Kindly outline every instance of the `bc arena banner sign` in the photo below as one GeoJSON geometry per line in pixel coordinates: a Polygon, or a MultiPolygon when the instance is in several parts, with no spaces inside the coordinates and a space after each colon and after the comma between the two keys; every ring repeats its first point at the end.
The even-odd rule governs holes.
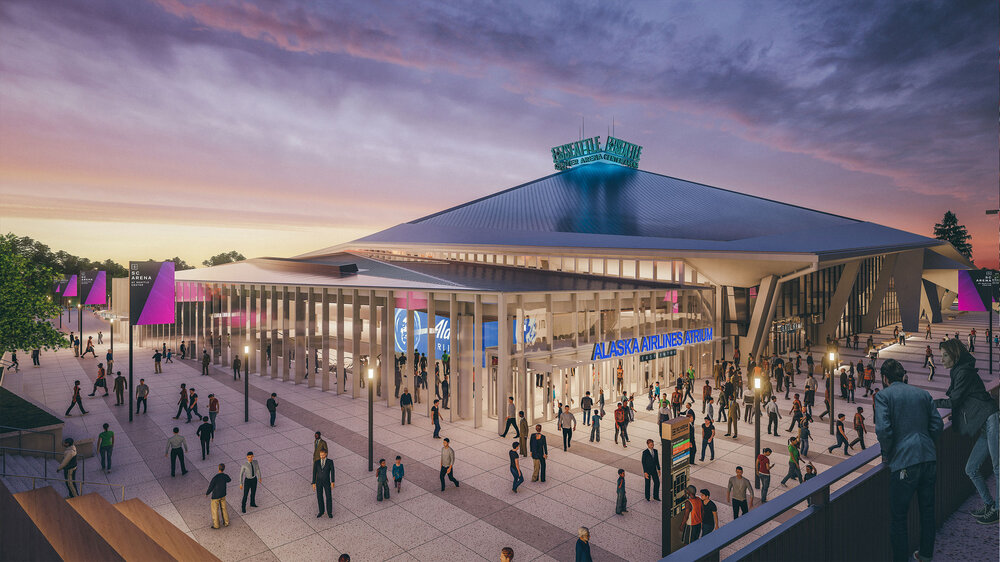
{"type": "Polygon", "coordinates": [[[83,300],[83,305],[103,305],[107,304],[106,272],[98,270],[86,271],[80,273],[80,295],[83,300]]]}
{"type": "Polygon", "coordinates": [[[130,262],[129,273],[129,316],[131,325],[171,324],[175,322],[175,263],[171,261],[161,262],[149,261],[145,262],[130,262]]]}
{"type": "Polygon", "coordinates": [[[61,296],[66,297],[76,297],[78,292],[78,280],[77,275],[70,275],[65,281],[64,289],[61,296]]]}
{"type": "Polygon", "coordinates": [[[987,311],[994,299],[994,292],[1000,284],[1000,273],[992,270],[958,270],[958,311],[987,311]]]}
{"type": "Polygon", "coordinates": [[[592,356],[592,361],[596,360],[627,356],[635,354],[669,349],[694,344],[713,341],[713,327],[692,330],[672,332],[663,334],[624,339],[594,344],[592,356]]]}

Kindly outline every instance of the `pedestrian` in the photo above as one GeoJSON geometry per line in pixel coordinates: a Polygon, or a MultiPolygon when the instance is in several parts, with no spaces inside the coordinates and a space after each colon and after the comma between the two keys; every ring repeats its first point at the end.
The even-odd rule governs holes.
{"type": "Polygon", "coordinates": [[[802,405],[797,392],[794,397],[791,409],[789,410],[789,414],[793,418],[787,430],[789,433],[797,424],[800,428],[803,417],[802,405]]]}
{"type": "MultiPolygon", "coordinates": [[[[714,417],[714,398],[710,397],[707,402],[707,411],[706,416],[710,419],[714,417]]],[[[720,399],[722,398],[720,395],[720,399]]]]}
{"type": "MultiPolygon", "coordinates": [[[[887,463],[890,471],[889,485],[890,537],[894,560],[930,560],[934,551],[935,525],[936,440],[943,430],[943,422],[937,410],[938,406],[927,391],[907,384],[904,380],[905,371],[900,363],[893,359],[887,359],[880,369],[884,389],[874,399],[875,425],[876,436],[882,449],[883,461],[887,463]],[[921,528],[918,552],[910,554],[907,520],[913,493],[917,494],[921,528]]],[[[960,432],[959,420],[953,409],[953,421],[960,432]]]]}
{"type": "Polygon", "coordinates": [[[651,439],[646,439],[647,449],[643,451],[641,459],[644,479],[645,481],[645,497],[646,501],[650,501],[650,491],[652,483],[652,499],[656,501],[660,501],[659,495],[660,483],[661,478],[660,473],[661,468],[657,450],[654,447],[654,441],[651,439]]]}
{"type": "Polygon", "coordinates": [[[727,432],[724,436],[729,436],[731,435],[734,440],[738,437],[739,406],[739,404],[734,395],[729,402],[729,411],[727,425],[727,432]]]}
{"type": "Polygon", "coordinates": [[[202,418],[201,419],[202,423],[196,431],[196,436],[200,437],[202,460],[205,460],[207,455],[210,453],[210,443],[214,438],[214,429],[207,416],[202,418]]]}
{"type": "Polygon", "coordinates": [[[788,472],[781,482],[782,486],[786,486],[787,480],[793,478],[802,484],[802,474],[799,467],[800,457],[798,446],[798,438],[793,436],[788,439],[789,462],[789,467],[788,472]]]}
{"type": "Polygon", "coordinates": [[[563,412],[560,414],[559,418],[558,427],[562,430],[564,451],[567,451],[570,446],[571,446],[572,434],[576,427],[576,420],[574,415],[570,411],[570,406],[566,405],[563,412]]]}
{"type": "Polygon", "coordinates": [[[182,340],[179,347],[179,350],[181,354],[181,358],[182,360],[188,358],[186,357],[187,353],[187,349],[185,344],[182,340]]]}
{"type": "Polygon", "coordinates": [[[590,391],[586,391],[585,396],[582,398],[580,403],[583,414],[583,421],[584,425],[590,425],[591,415],[594,400],[591,397],[590,391]]]}
{"type": "Polygon", "coordinates": [[[753,487],[749,481],[743,475],[743,470],[741,466],[737,466],[735,472],[735,476],[729,478],[727,489],[727,502],[731,500],[734,519],[739,517],[741,513],[746,514],[753,506],[753,487]]]}
{"type": "Polygon", "coordinates": [[[441,491],[445,491],[445,477],[447,476],[454,484],[456,488],[459,487],[459,481],[455,479],[453,467],[455,459],[455,455],[454,451],[450,446],[450,439],[446,438],[443,441],[443,446],[441,454],[441,462],[440,475],[441,491]]]}
{"type": "Polygon", "coordinates": [[[576,547],[575,562],[593,562],[591,555],[589,540],[590,539],[589,530],[587,527],[580,527],[578,530],[578,539],[576,543],[576,547]]]}
{"type": "Polygon", "coordinates": [[[377,501],[381,501],[390,497],[388,484],[387,480],[388,468],[386,465],[386,460],[383,458],[379,460],[379,464],[376,470],[377,501]]]}
{"type": "Polygon", "coordinates": [[[515,415],[516,413],[516,409],[514,403],[514,399],[511,395],[508,399],[508,402],[506,406],[506,421],[503,433],[500,438],[506,438],[509,429],[513,427],[517,433],[516,438],[520,437],[515,415]]]}
{"type": "Polygon", "coordinates": [[[694,465],[695,464],[695,457],[697,448],[695,438],[695,416],[693,410],[689,410],[686,416],[688,420],[689,438],[689,442],[691,443],[691,447],[689,450],[689,464],[694,465]]]}
{"type": "Polygon", "coordinates": [[[111,473],[112,456],[115,439],[114,432],[109,429],[109,423],[104,423],[102,427],[104,431],[98,435],[98,446],[100,455],[102,470],[106,473],[111,473]]]}
{"type": "Polygon", "coordinates": [[[216,428],[216,419],[220,411],[220,402],[218,398],[213,394],[208,394],[209,406],[209,410],[208,412],[210,421],[212,425],[213,433],[216,428]]]}
{"type": "Polygon", "coordinates": [[[163,356],[159,350],[156,350],[152,358],[154,362],[154,374],[162,373],[161,360],[163,356]]]}
{"type": "Polygon", "coordinates": [[[443,378],[441,383],[442,401],[442,409],[449,409],[450,389],[450,375],[446,374],[443,378]]]}
{"type": "Polygon", "coordinates": [[[765,447],[756,459],[756,476],[760,484],[761,494],[761,504],[768,502],[767,495],[769,490],[770,480],[770,470],[775,466],[768,460],[772,453],[772,449],[765,447]]]}
{"type": "Polygon", "coordinates": [[[31,353],[32,362],[34,367],[40,367],[40,349],[34,349],[31,353]]]}
{"type": "Polygon", "coordinates": [[[617,472],[618,476],[616,488],[616,514],[621,515],[628,512],[627,507],[627,503],[625,483],[625,470],[619,468],[617,472]]]}
{"type": "Polygon", "coordinates": [[[169,455],[171,466],[171,477],[175,477],[175,472],[176,460],[179,459],[182,475],[187,474],[184,455],[187,450],[187,446],[185,438],[179,434],[179,427],[173,427],[173,436],[168,439],[165,457],[169,455]]]}
{"type": "Polygon", "coordinates": [[[857,438],[850,443],[849,446],[853,448],[855,443],[860,443],[862,451],[866,448],[864,437],[867,431],[864,422],[863,407],[858,407],[853,420],[855,430],[857,434],[857,438]]]}
{"type": "Polygon", "coordinates": [[[266,403],[266,407],[269,413],[269,423],[270,427],[274,427],[276,418],[276,409],[278,405],[276,393],[272,393],[266,403]]]}
{"type": "Polygon", "coordinates": [[[168,363],[173,363],[172,359],[173,353],[172,349],[168,348],[165,355],[165,362],[168,363]]]}
{"type": "Polygon", "coordinates": [[[800,424],[798,438],[800,450],[800,454],[804,457],[808,457],[809,442],[811,439],[811,432],[809,428],[810,423],[808,419],[806,419],[800,424]]]}
{"type": "Polygon", "coordinates": [[[600,423],[604,416],[604,411],[600,408],[595,408],[591,416],[591,427],[590,442],[600,442],[600,423]]]}
{"type": "Polygon", "coordinates": [[[401,369],[398,361],[394,367],[394,397],[399,399],[399,390],[402,380],[401,369]]]}
{"type": "Polygon", "coordinates": [[[530,439],[530,451],[533,462],[532,482],[539,481],[539,477],[543,483],[545,482],[547,451],[547,441],[545,435],[541,433],[542,427],[540,424],[535,424],[535,432],[530,439]]]}
{"type": "Polygon", "coordinates": [[[188,395],[186,387],[186,384],[182,383],[180,386],[179,400],[177,401],[178,409],[176,415],[172,418],[176,420],[179,419],[182,412],[187,411],[188,395]]]}
{"type": "Polygon", "coordinates": [[[401,418],[401,425],[410,424],[412,415],[412,406],[413,402],[412,397],[407,388],[404,388],[401,397],[400,395],[401,418]]]}
{"type": "Polygon", "coordinates": [[[525,481],[519,465],[519,455],[518,450],[520,446],[520,441],[512,441],[512,447],[508,452],[510,463],[509,468],[513,479],[512,486],[512,491],[516,493],[519,486],[525,481]]]}
{"type": "Polygon", "coordinates": [[[206,348],[205,350],[204,348],[201,360],[202,364],[202,369],[201,376],[209,375],[209,365],[211,361],[211,358],[206,348]]]}
{"type": "Polygon", "coordinates": [[[431,422],[434,427],[433,438],[438,439],[440,438],[439,433],[441,428],[440,423],[439,399],[434,399],[430,414],[431,422]]]}
{"type": "Polygon", "coordinates": [[[697,495],[697,488],[692,485],[688,485],[685,491],[687,497],[682,506],[683,516],[681,524],[679,529],[682,533],[681,538],[682,543],[687,545],[695,541],[701,536],[702,516],[704,503],[697,495]]]}
{"type": "Polygon", "coordinates": [[[94,397],[96,393],[98,388],[104,388],[104,397],[108,396],[108,392],[106,376],[106,372],[103,366],[103,363],[99,363],[97,377],[94,383],[92,391],[88,396],[94,397]]]}
{"type": "Polygon", "coordinates": [[[79,494],[76,487],[75,474],[78,466],[77,455],[77,449],[72,438],[67,438],[63,440],[64,450],[64,456],[56,471],[62,470],[66,486],[70,497],[75,497],[79,494]]]}
{"type": "Polygon", "coordinates": [[[241,371],[241,361],[238,355],[233,358],[232,363],[232,367],[234,380],[239,380],[241,371]]]}
{"type": "Polygon", "coordinates": [[[80,380],[75,380],[73,388],[71,402],[64,415],[67,416],[71,416],[70,412],[74,405],[78,406],[82,415],[87,413],[82,404],[80,384],[80,380]]]}
{"type": "Polygon", "coordinates": [[[838,418],[835,427],[836,427],[835,434],[837,440],[835,444],[828,448],[828,452],[831,453],[843,443],[844,448],[844,454],[849,457],[848,448],[850,444],[845,432],[844,423],[845,416],[842,412],[837,416],[838,418]]]}
{"type": "Polygon", "coordinates": [[[96,359],[96,353],[93,341],[93,337],[91,335],[88,339],[84,353],[81,356],[81,358],[85,356],[89,352],[92,356],[92,357],[96,359]]]}
{"type": "Polygon", "coordinates": [[[514,562],[514,552],[512,548],[506,546],[501,549],[500,558],[500,562],[514,562]]]}
{"type": "Polygon", "coordinates": [[[401,456],[397,455],[395,459],[395,462],[392,468],[392,473],[394,480],[395,489],[397,494],[401,492],[401,484],[404,477],[405,471],[404,467],[402,463],[401,456]]]}
{"type": "Polygon", "coordinates": [[[103,344],[103,332],[99,330],[98,335],[98,344],[103,344]]]}
{"type": "Polygon", "coordinates": [[[241,512],[246,514],[247,502],[248,496],[249,498],[251,507],[258,507],[255,502],[257,485],[262,482],[262,475],[259,467],[259,463],[254,458],[254,453],[250,450],[246,455],[246,461],[242,464],[239,477],[240,479],[240,488],[243,492],[241,507],[241,512]]]}
{"type": "Polygon", "coordinates": [[[772,426],[773,428],[773,436],[779,436],[778,429],[779,431],[778,420],[781,418],[777,403],[777,397],[772,395],[765,405],[764,410],[768,417],[768,423],[767,430],[768,434],[772,434],[772,426]]]}
{"type": "Polygon", "coordinates": [[[139,408],[141,405],[144,415],[147,411],[147,399],[149,392],[149,387],[144,383],[145,379],[141,377],[139,385],[135,387],[136,405],[135,415],[139,413],[139,408]]]}
{"type": "Polygon", "coordinates": [[[702,414],[706,414],[706,408],[709,402],[712,397],[712,387],[710,381],[706,379],[702,389],[703,393],[702,406],[702,414]]]}
{"type": "Polygon", "coordinates": [[[527,443],[529,435],[529,430],[524,411],[519,411],[519,432],[520,452],[521,456],[526,457],[528,456],[528,450],[527,443]]]}
{"type": "Polygon", "coordinates": [[[205,494],[206,496],[211,495],[212,525],[212,529],[219,529],[219,516],[220,510],[223,524],[227,527],[229,526],[229,519],[226,501],[226,486],[232,480],[229,476],[225,474],[225,464],[218,464],[218,473],[213,477],[205,494]]]}
{"type": "Polygon", "coordinates": [[[188,406],[187,410],[188,418],[187,423],[190,423],[192,412],[196,417],[196,419],[200,419],[202,417],[198,409],[199,402],[199,398],[193,386],[189,391],[188,406]]]}
{"type": "Polygon", "coordinates": [[[619,433],[621,436],[623,447],[627,447],[627,443],[625,437],[625,431],[624,427],[626,422],[626,413],[621,402],[619,402],[614,413],[615,429],[615,442],[617,445],[619,438],[619,433]]]}
{"type": "Polygon", "coordinates": [[[709,489],[700,489],[700,497],[702,504],[702,521],[701,536],[703,537],[715,530],[719,526],[718,517],[718,510],[716,505],[711,499],[709,489]]]}
{"type": "Polygon", "coordinates": [[[121,371],[117,371],[113,384],[113,388],[116,396],[116,406],[124,404],[124,392],[127,388],[127,382],[121,371]]]}
{"type": "Polygon", "coordinates": [[[327,450],[321,450],[318,458],[313,464],[312,486],[316,494],[318,506],[318,510],[317,519],[326,513],[328,518],[332,518],[332,491],[335,486],[335,469],[333,461],[327,458],[327,450]]]}
{"type": "Polygon", "coordinates": [[[710,461],[714,461],[714,441],[716,430],[711,416],[706,416],[702,426],[702,430],[701,453],[700,460],[704,462],[706,449],[710,449],[711,451],[710,461]]]}
{"type": "Polygon", "coordinates": [[[329,453],[328,443],[322,438],[320,430],[314,433],[314,453],[312,459],[314,463],[320,458],[320,453],[323,452],[329,453]]]}
{"type": "Polygon", "coordinates": [[[950,382],[946,398],[935,399],[935,407],[952,409],[951,417],[956,429],[960,434],[975,439],[965,470],[980,496],[984,505],[973,513],[979,523],[992,524],[998,521],[997,499],[990,491],[979,469],[988,456],[992,461],[993,475],[1000,483],[1000,415],[996,401],[988,393],[975,365],[976,361],[957,338],[940,343],[942,364],[950,370],[950,382]]]}

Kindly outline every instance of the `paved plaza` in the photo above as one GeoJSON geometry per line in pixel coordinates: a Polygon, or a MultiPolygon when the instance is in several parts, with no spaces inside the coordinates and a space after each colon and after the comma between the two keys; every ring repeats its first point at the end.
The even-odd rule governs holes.
{"type": "MultiPolygon", "coordinates": [[[[149,412],[129,424],[127,406],[114,406],[114,395],[89,397],[99,360],[75,358],[71,350],[43,353],[39,369],[22,360],[20,373],[8,373],[3,385],[63,417],[74,379],[81,379],[88,415],[67,417],[65,436],[94,439],[105,422],[116,432],[113,473],[102,474],[97,456],[86,460],[86,480],[124,484],[126,496],[140,498],[224,560],[270,560],[333,559],[344,551],[357,560],[496,560],[503,545],[513,547],[518,560],[571,560],[578,526],[589,526],[595,560],[654,560],[660,557],[660,503],[644,501],[640,459],[646,438],[657,438],[654,412],[646,412],[647,397],[636,396],[637,420],[630,428],[633,443],[626,450],[613,442],[613,424],[604,423],[601,443],[588,442],[589,429],[579,424],[570,452],[563,452],[555,421],[544,424],[550,450],[546,483],[525,482],[517,494],[512,493],[507,453],[511,440],[498,438],[492,422],[475,429],[470,421],[445,422],[442,432],[456,451],[455,474],[462,486],[439,491],[440,441],[431,438],[433,428],[425,415],[415,413],[412,425],[400,426],[398,409],[375,402],[375,459],[402,456],[407,471],[402,493],[376,503],[375,476],[368,471],[368,401],[251,374],[250,423],[243,423],[243,381],[235,382],[228,367],[213,367],[211,376],[200,376],[200,362],[176,359],[156,375],[148,349],[135,349],[135,380],[144,377],[150,387],[149,412]],[[180,383],[196,388],[204,416],[210,392],[223,403],[211,456],[201,461],[194,423],[173,420],[180,383]],[[314,433],[321,430],[336,466],[333,518],[316,518],[316,497],[310,486],[314,433]],[[229,487],[230,527],[213,531],[205,490],[220,461],[234,480],[229,487]],[[253,450],[263,472],[255,509],[241,515],[237,477],[246,452],[253,450]],[[188,443],[188,475],[171,478],[164,452],[172,426],[179,426],[188,443]],[[627,470],[629,513],[618,517],[614,511],[616,469],[627,470]],[[264,403],[272,391],[279,395],[277,426],[269,428],[264,403]]],[[[724,437],[725,423],[719,426],[715,460],[696,463],[691,472],[695,486],[711,489],[722,525],[731,520],[724,487],[738,464],[752,480],[754,441],[753,424],[740,423],[738,439],[724,437]]],[[[984,342],[985,314],[964,313],[935,326],[931,343],[920,333],[910,335],[906,346],[892,345],[881,352],[880,359],[899,358],[910,373],[910,382],[928,389],[934,397],[942,397],[949,384],[948,370],[939,366],[934,381],[928,382],[922,365],[925,346],[930,343],[940,364],[937,343],[945,332],[967,334],[974,326],[984,342]]],[[[788,490],[779,484],[787,468],[787,444],[790,401],[779,398],[782,415],[780,437],[766,435],[762,419],[762,445],[773,448],[772,499],[788,490]]],[[[808,459],[822,472],[845,457],[825,450],[834,442],[825,423],[816,419],[808,459]]],[[[870,431],[866,442],[875,443],[870,400],[861,390],[855,404],[844,404],[837,396],[837,409],[850,420],[857,406],[863,406],[870,431]]],[[[86,313],[84,339],[102,329],[108,344],[108,325],[86,313]]],[[[986,344],[975,352],[988,387],[998,378],[987,374],[986,344]]],[[[116,343],[116,371],[127,367],[127,345],[116,343]]],[[[856,361],[860,352],[841,347],[843,359],[856,361]]],[[[822,411],[822,392],[818,393],[814,418],[822,411]]],[[[772,527],[765,527],[739,543],[747,543],[772,527]]],[[[521,461],[522,470],[531,474],[529,459],[521,461]]],[[[15,492],[25,485],[7,479],[15,492]]],[[[695,388],[700,410],[700,380],[695,388]]],[[[107,345],[97,347],[102,359],[107,345]]]]}

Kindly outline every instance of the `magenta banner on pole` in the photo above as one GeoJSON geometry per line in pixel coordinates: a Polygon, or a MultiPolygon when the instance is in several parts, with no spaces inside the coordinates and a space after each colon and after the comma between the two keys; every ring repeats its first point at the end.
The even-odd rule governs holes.
{"type": "Polygon", "coordinates": [[[83,300],[83,305],[103,305],[107,304],[107,295],[106,272],[98,270],[80,272],[80,295],[83,300]]]}
{"type": "Polygon", "coordinates": [[[77,275],[72,275],[66,280],[66,284],[63,292],[61,296],[66,297],[74,297],[78,296],[77,286],[78,282],[77,275]]]}
{"type": "Polygon", "coordinates": [[[129,316],[131,325],[171,324],[175,322],[176,307],[175,278],[175,265],[174,261],[158,262],[149,261],[145,262],[130,262],[130,292],[129,316]]]}

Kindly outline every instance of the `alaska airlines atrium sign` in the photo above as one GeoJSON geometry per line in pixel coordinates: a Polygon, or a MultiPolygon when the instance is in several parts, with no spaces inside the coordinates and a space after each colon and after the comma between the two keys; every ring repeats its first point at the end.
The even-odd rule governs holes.
{"type": "Polygon", "coordinates": [[[708,342],[713,340],[713,328],[704,328],[691,330],[674,332],[637,338],[630,338],[594,344],[592,355],[592,361],[617,357],[622,357],[639,353],[650,352],[680,347],[686,345],[708,342]]]}
{"type": "Polygon", "coordinates": [[[577,165],[601,161],[606,161],[632,168],[637,168],[641,153],[642,147],[626,141],[609,136],[602,149],[599,135],[588,139],[562,145],[551,149],[555,169],[560,171],[568,169],[577,165]]]}

